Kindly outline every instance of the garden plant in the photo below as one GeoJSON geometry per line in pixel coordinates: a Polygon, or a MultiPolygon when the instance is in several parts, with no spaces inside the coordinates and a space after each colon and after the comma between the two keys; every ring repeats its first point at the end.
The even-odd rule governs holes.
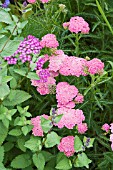
{"type": "Polygon", "coordinates": [[[113,2],[110,0],[23,0],[6,0],[0,2],[0,170],[80,170],[88,169],[93,170],[113,170],[113,88],[113,40],[113,2]]]}

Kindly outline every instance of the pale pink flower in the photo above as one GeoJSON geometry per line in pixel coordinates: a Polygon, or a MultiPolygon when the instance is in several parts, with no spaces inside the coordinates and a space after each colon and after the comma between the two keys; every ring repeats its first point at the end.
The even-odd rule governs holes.
{"type": "Polygon", "coordinates": [[[110,141],[113,142],[113,134],[110,134],[110,141]]]}
{"type": "Polygon", "coordinates": [[[82,75],[86,76],[85,70],[84,72],[86,66],[87,60],[82,58],[80,58],[73,56],[69,56],[71,57],[67,56],[63,62],[60,67],[59,73],[65,76],[75,76],[80,77],[78,76],[82,75]]]}
{"type": "Polygon", "coordinates": [[[66,57],[66,55],[58,55],[56,56],[52,55],[49,60],[49,70],[52,71],[56,72],[59,71],[60,67],[61,67],[61,65],[66,57]]]}
{"type": "Polygon", "coordinates": [[[102,130],[106,131],[108,134],[108,132],[110,128],[110,126],[106,123],[102,126],[102,130]]]}
{"type": "Polygon", "coordinates": [[[63,23],[63,27],[66,28],[68,28],[70,32],[74,33],[78,34],[76,33],[88,34],[90,29],[89,26],[89,25],[82,17],[76,16],[74,17],[72,17],[69,22],[65,23],[63,23]]]}
{"type": "Polygon", "coordinates": [[[43,3],[48,3],[50,1],[48,0],[39,0],[43,3]]]}
{"type": "Polygon", "coordinates": [[[64,54],[63,50],[56,50],[55,53],[57,55],[64,55],[64,54]]]}
{"type": "Polygon", "coordinates": [[[57,125],[59,129],[60,128],[67,127],[69,129],[73,129],[74,126],[83,123],[81,122],[85,120],[85,116],[83,115],[83,111],[78,109],[77,110],[73,109],[64,108],[60,108],[58,109],[57,110],[57,115],[63,114],[63,115],[60,121],[59,122],[54,124],[56,127],[57,125]]]}
{"type": "Polygon", "coordinates": [[[84,134],[88,129],[87,124],[85,123],[80,123],[82,124],[78,124],[77,127],[78,131],[80,134],[84,134]]]}
{"type": "Polygon", "coordinates": [[[70,85],[66,82],[59,82],[56,87],[56,97],[58,104],[59,105],[63,105],[61,106],[67,107],[68,103],[72,101],[74,97],[75,98],[76,97],[78,93],[78,89],[73,85],[70,85]]]}
{"type": "Polygon", "coordinates": [[[84,96],[82,94],[78,93],[77,97],[74,99],[75,103],[83,103],[84,99],[84,96]]]}
{"type": "Polygon", "coordinates": [[[36,0],[27,0],[28,2],[32,4],[36,2],[36,0]]]}
{"type": "Polygon", "coordinates": [[[61,140],[60,144],[58,146],[58,150],[59,148],[60,152],[64,152],[64,154],[68,157],[73,156],[75,152],[74,145],[74,136],[66,136],[68,137],[63,137],[61,140]]]}
{"type": "Polygon", "coordinates": [[[111,133],[113,133],[113,123],[110,124],[111,133]]]}
{"type": "Polygon", "coordinates": [[[57,40],[55,35],[53,34],[48,34],[44,36],[43,35],[41,42],[40,40],[40,44],[44,49],[44,47],[51,48],[56,48],[60,45],[59,44],[57,40]]]}
{"type": "Polygon", "coordinates": [[[52,77],[48,77],[47,80],[47,82],[41,82],[37,80],[31,80],[32,84],[32,85],[37,87],[37,91],[42,95],[45,95],[50,93],[49,86],[51,85],[55,85],[56,84],[56,80],[52,77]]]}
{"type": "Polygon", "coordinates": [[[88,72],[91,74],[95,74],[98,73],[98,74],[103,72],[104,64],[100,59],[95,58],[89,61],[87,61],[88,72]]]}
{"type": "Polygon", "coordinates": [[[64,30],[65,29],[67,29],[70,23],[68,22],[67,22],[63,23],[64,30]]]}
{"type": "MultiPolygon", "coordinates": [[[[43,136],[43,131],[41,125],[41,116],[37,116],[37,117],[31,119],[31,124],[34,126],[32,130],[32,134],[35,136],[43,136]]],[[[43,114],[42,117],[45,117],[43,118],[47,119],[50,117],[48,115],[43,114]]]]}

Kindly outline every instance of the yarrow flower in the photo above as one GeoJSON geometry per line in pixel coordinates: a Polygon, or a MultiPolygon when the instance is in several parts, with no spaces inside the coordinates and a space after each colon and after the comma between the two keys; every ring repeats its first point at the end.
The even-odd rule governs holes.
{"type": "Polygon", "coordinates": [[[40,44],[44,49],[44,47],[51,48],[56,48],[60,45],[59,44],[57,40],[55,35],[53,34],[48,34],[44,36],[43,35],[41,42],[40,40],[40,44]]]}
{"type": "Polygon", "coordinates": [[[62,128],[65,127],[69,129],[74,129],[72,128],[76,125],[82,124],[82,121],[86,120],[85,119],[85,117],[82,110],[76,109],[77,110],[73,109],[69,109],[64,107],[65,108],[61,108],[57,109],[57,115],[59,115],[63,114],[63,115],[59,122],[54,124],[56,126],[58,126],[58,128],[62,128]]]}
{"type": "Polygon", "coordinates": [[[72,108],[76,105],[74,104],[76,103],[72,102],[73,98],[74,98],[76,97],[78,93],[78,89],[73,85],[70,85],[66,82],[59,82],[56,87],[56,98],[58,103],[58,107],[67,107],[72,108]]]}
{"type": "Polygon", "coordinates": [[[36,2],[36,0],[27,0],[28,2],[32,4],[36,2]]]}
{"type": "Polygon", "coordinates": [[[98,73],[99,74],[103,72],[104,64],[100,59],[95,58],[89,61],[87,61],[87,65],[88,71],[90,74],[94,74],[98,73]]]}
{"type": "Polygon", "coordinates": [[[36,117],[31,119],[31,124],[34,126],[32,130],[32,134],[35,136],[43,136],[43,131],[41,125],[41,117],[45,117],[43,118],[48,119],[49,117],[50,116],[44,114],[40,116],[38,116],[36,117]]]}
{"type": "Polygon", "coordinates": [[[59,143],[58,148],[60,152],[64,152],[64,154],[68,157],[73,156],[75,152],[74,145],[74,138],[75,140],[74,136],[66,136],[68,137],[63,137],[61,140],[60,145],[59,143]]]}
{"type": "Polygon", "coordinates": [[[111,147],[112,151],[113,151],[113,124],[112,122],[109,127],[109,124],[105,123],[102,127],[102,130],[104,130],[108,133],[110,129],[111,133],[110,136],[111,147]]]}
{"type": "Polygon", "coordinates": [[[106,131],[107,134],[110,128],[110,126],[106,123],[102,126],[102,130],[106,131]]]}
{"type": "Polygon", "coordinates": [[[82,17],[76,16],[74,17],[72,17],[69,22],[63,23],[63,27],[65,28],[69,28],[68,29],[70,32],[78,34],[78,33],[87,34],[89,33],[90,27],[89,29],[89,25],[82,17]]]}
{"type": "Polygon", "coordinates": [[[48,3],[50,1],[48,0],[39,0],[43,3],[48,3]]]}
{"type": "Polygon", "coordinates": [[[65,76],[75,76],[79,77],[81,75],[85,76],[87,75],[84,70],[85,70],[86,65],[87,61],[86,59],[80,58],[74,56],[70,56],[70,57],[68,56],[66,57],[65,58],[65,59],[62,63],[60,67],[59,73],[65,76]]]}
{"type": "Polygon", "coordinates": [[[50,56],[49,61],[49,70],[52,71],[56,72],[60,70],[62,64],[66,57],[66,55],[62,54],[64,55],[60,55],[54,56],[55,55],[50,56]]]}
{"type": "Polygon", "coordinates": [[[88,130],[87,124],[85,123],[82,124],[83,123],[78,124],[77,127],[78,133],[83,134],[88,130]]]}
{"type": "Polygon", "coordinates": [[[76,96],[74,100],[75,102],[76,103],[83,103],[84,99],[84,96],[82,94],[78,93],[77,96],[77,98],[76,96]]]}
{"type": "MultiPolygon", "coordinates": [[[[45,74],[46,75],[42,74],[42,71],[41,72],[42,75],[41,76],[43,77],[43,79],[41,78],[40,80],[31,80],[32,84],[30,84],[36,87],[37,87],[37,91],[42,95],[45,95],[50,93],[50,87],[56,84],[56,80],[53,78],[55,77],[49,76],[49,72],[45,72],[47,73],[45,74]]],[[[38,69],[37,74],[39,77],[40,70],[39,71],[38,69]]]]}

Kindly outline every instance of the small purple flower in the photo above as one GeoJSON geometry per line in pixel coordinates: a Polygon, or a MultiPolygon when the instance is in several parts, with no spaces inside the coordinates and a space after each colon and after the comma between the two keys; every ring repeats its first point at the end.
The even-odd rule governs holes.
{"type": "Polygon", "coordinates": [[[10,2],[10,0],[5,0],[5,1],[1,6],[1,7],[6,8],[9,6],[10,2]]]}

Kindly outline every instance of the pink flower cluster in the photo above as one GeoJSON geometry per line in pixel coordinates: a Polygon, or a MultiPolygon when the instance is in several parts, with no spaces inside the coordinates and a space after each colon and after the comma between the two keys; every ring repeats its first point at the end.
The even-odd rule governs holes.
{"type": "Polygon", "coordinates": [[[40,40],[40,44],[44,49],[44,47],[51,48],[56,48],[60,45],[59,44],[57,40],[55,35],[53,34],[48,34],[44,36],[43,35],[41,42],[40,40]]]}
{"type": "Polygon", "coordinates": [[[55,126],[58,126],[58,128],[62,128],[65,127],[69,129],[73,129],[74,126],[77,125],[78,132],[82,134],[86,132],[87,130],[87,124],[81,122],[85,120],[85,117],[82,110],[77,109],[75,110],[76,109],[71,109],[67,108],[63,107],[65,108],[58,108],[57,111],[57,115],[59,115],[63,114],[62,118],[61,119],[58,123],[54,123],[55,126]]]}
{"type": "Polygon", "coordinates": [[[67,76],[74,76],[78,77],[82,75],[85,76],[88,74],[97,74],[95,73],[99,74],[103,72],[104,64],[100,59],[95,58],[89,61],[85,60],[87,59],[80,58],[73,56],[68,56],[64,54],[60,54],[62,55],[53,56],[55,55],[50,56],[49,59],[49,66],[48,66],[50,71],[58,72],[62,75],[67,76]]]}
{"type": "Polygon", "coordinates": [[[37,87],[37,91],[42,95],[45,95],[50,93],[49,87],[56,84],[56,79],[55,81],[54,77],[47,77],[47,81],[45,82],[40,82],[40,80],[31,80],[32,84],[32,85],[37,87]]]}
{"type": "Polygon", "coordinates": [[[81,32],[83,34],[88,34],[90,29],[89,26],[89,25],[82,17],[76,16],[74,17],[72,17],[69,22],[67,22],[63,23],[63,27],[66,28],[68,28],[69,31],[73,33],[77,33],[76,34],[81,32]]]}
{"type": "Polygon", "coordinates": [[[110,136],[111,146],[112,152],[113,150],[113,123],[111,123],[110,126],[111,133],[110,136]]]}
{"type": "Polygon", "coordinates": [[[106,133],[108,133],[110,129],[110,126],[106,123],[102,126],[102,130],[106,131],[106,133]]]}
{"type": "Polygon", "coordinates": [[[58,104],[57,106],[60,107],[64,107],[71,108],[75,107],[75,104],[72,100],[76,97],[78,93],[78,89],[73,85],[70,85],[66,82],[59,82],[56,87],[56,97],[58,104]]]}
{"type": "Polygon", "coordinates": [[[60,145],[59,143],[58,148],[60,152],[64,152],[64,154],[68,157],[73,156],[75,152],[74,145],[74,136],[66,136],[68,137],[63,137],[61,140],[60,145]]]}
{"type": "Polygon", "coordinates": [[[39,0],[43,3],[48,3],[49,0],[39,0]]]}
{"type": "Polygon", "coordinates": [[[36,0],[27,0],[28,2],[32,4],[36,2],[36,0]]]}
{"type": "Polygon", "coordinates": [[[79,77],[81,75],[87,76],[86,75],[85,71],[84,73],[85,68],[87,65],[87,60],[82,58],[80,58],[73,56],[68,57],[70,56],[66,56],[64,60],[63,61],[62,65],[60,66],[59,73],[65,76],[70,76],[70,75],[79,77]]]}
{"type": "Polygon", "coordinates": [[[32,134],[35,136],[43,136],[43,131],[41,125],[41,116],[45,118],[46,119],[48,119],[50,117],[44,114],[40,116],[38,116],[36,117],[31,119],[31,124],[34,126],[32,130],[32,134]]]}
{"type": "Polygon", "coordinates": [[[105,130],[107,134],[109,131],[110,130],[111,130],[110,139],[112,152],[113,150],[113,123],[110,124],[110,125],[106,123],[102,126],[102,130],[105,130]]]}
{"type": "Polygon", "coordinates": [[[87,61],[87,65],[88,71],[90,74],[94,74],[98,73],[98,74],[103,72],[104,64],[105,63],[101,62],[102,61],[96,58],[95,58],[89,61],[87,61]]]}

